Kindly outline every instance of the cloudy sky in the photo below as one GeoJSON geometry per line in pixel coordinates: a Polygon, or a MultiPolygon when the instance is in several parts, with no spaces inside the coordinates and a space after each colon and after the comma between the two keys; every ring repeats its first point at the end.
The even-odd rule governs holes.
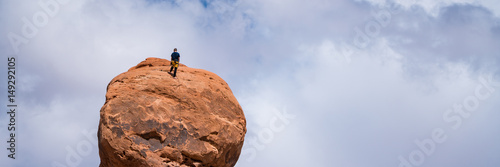
{"type": "Polygon", "coordinates": [[[500,2],[495,0],[413,0],[401,2],[394,0],[125,0],[36,0],[28,1],[0,0],[0,53],[3,57],[0,65],[2,108],[7,111],[7,57],[16,56],[17,70],[17,98],[19,107],[16,116],[16,160],[7,157],[8,116],[4,111],[0,116],[1,166],[98,166],[99,160],[96,136],[100,108],[104,103],[107,83],[114,77],[148,57],[168,58],[173,47],[179,48],[183,63],[191,67],[205,69],[216,73],[228,82],[246,115],[248,132],[237,167],[270,166],[288,166],[397,167],[418,166],[445,167],[500,166],[500,28],[500,2]]]}

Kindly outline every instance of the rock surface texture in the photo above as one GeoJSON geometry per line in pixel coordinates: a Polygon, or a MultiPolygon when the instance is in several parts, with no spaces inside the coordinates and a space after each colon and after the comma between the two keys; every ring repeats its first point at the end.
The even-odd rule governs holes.
{"type": "Polygon", "coordinates": [[[246,131],[246,121],[243,111],[226,82],[216,75],[205,70],[190,68],[181,64],[176,75],[178,79],[174,79],[168,72],[170,68],[170,61],[157,58],[148,58],[136,66],[117,76],[107,86],[106,101],[100,111],[100,118],[98,136],[99,153],[101,161],[100,167],[115,167],[180,166],[212,166],[217,167],[234,166],[238,160],[246,131]]]}

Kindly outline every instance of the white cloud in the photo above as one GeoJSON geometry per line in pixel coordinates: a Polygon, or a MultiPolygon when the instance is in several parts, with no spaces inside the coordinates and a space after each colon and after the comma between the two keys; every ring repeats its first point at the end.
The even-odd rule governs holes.
{"type": "Polygon", "coordinates": [[[358,1],[366,1],[372,3],[376,5],[383,6],[387,5],[389,3],[395,3],[401,5],[406,8],[410,8],[416,6],[418,6],[424,8],[426,12],[433,16],[435,16],[439,15],[439,13],[442,7],[459,4],[466,4],[482,6],[492,11],[497,17],[500,16],[500,4],[498,1],[492,0],[437,0],[439,1],[433,0],[415,0],[403,1],[399,1],[389,0],[391,1],[383,0],[355,0],[358,1]]]}

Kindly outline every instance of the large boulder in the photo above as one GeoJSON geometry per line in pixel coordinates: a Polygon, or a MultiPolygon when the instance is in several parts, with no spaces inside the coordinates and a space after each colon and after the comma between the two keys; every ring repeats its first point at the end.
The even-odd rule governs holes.
{"type": "Polygon", "coordinates": [[[179,66],[176,80],[168,72],[170,68],[170,61],[157,58],[148,58],[136,66],[117,76],[107,86],[106,101],[100,111],[100,118],[98,134],[99,150],[101,161],[100,167],[117,167],[128,166],[132,167],[155,166],[213,166],[217,167],[234,166],[238,160],[246,131],[246,121],[243,111],[226,82],[215,74],[205,70],[190,68],[184,65],[179,66]]]}

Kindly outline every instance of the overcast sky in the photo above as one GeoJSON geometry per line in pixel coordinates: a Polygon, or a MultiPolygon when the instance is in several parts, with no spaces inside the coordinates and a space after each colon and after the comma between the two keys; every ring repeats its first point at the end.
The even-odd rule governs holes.
{"type": "Polygon", "coordinates": [[[17,61],[17,97],[19,109],[16,115],[16,160],[7,157],[8,116],[4,111],[0,116],[1,166],[96,166],[100,163],[96,138],[100,109],[104,103],[107,83],[113,78],[148,57],[168,58],[173,48],[178,47],[184,65],[209,70],[219,75],[229,84],[245,113],[248,129],[238,167],[270,166],[304,167],[309,166],[375,167],[421,166],[500,167],[500,0],[417,0],[403,2],[382,0],[135,0],[38,0],[28,1],[0,0],[0,53],[3,57],[0,63],[2,107],[7,105],[7,57],[15,56],[17,61]]]}

